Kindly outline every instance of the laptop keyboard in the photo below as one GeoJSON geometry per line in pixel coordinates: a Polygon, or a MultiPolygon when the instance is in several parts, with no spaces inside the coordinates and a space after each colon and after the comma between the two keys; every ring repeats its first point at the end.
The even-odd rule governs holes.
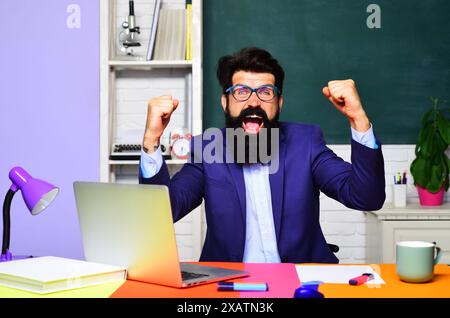
{"type": "Polygon", "coordinates": [[[198,278],[210,276],[206,274],[193,273],[191,272],[181,271],[182,276],[182,280],[184,281],[198,278]]]}

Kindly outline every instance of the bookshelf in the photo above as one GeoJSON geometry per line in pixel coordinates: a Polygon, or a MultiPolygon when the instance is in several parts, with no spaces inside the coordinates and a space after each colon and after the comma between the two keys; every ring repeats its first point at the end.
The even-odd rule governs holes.
{"type": "MultiPolygon", "coordinates": [[[[185,127],[195,136],[202,133],[202,0],[192,0],[192,60],[146,60],[146,56],[153,18],[153,10],[156,0],[134,0],[134,6],[136,25],[141,27],[137,39],[142,45],[135,48],[132,58],[120,51],[118,38],[122,22],[126,20],[128,15],[128,0],[100,1],[100,157],[100,182],[138,183],[138,160],[109,160],[113,143],[129,143],[140,144],[144,133],[148,100],[159,95],[171,94],[180,101],[180,105],[174,113],[162,139],[162,143],[167,143],[170,129],[185,127]]],[[[201,206],[175,225],[181,260],[198,260],[201,249],[201,206]]],[[[162,0],[160,9],[185,9],[185,0],[162,0]]],[[[166,160],[171,174],[179,170],[185,162],[184,160],[166,160]]]]}

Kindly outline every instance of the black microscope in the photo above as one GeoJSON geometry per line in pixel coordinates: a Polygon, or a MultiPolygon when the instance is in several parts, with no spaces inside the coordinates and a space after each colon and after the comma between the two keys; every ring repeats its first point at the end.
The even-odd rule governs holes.
{"type": "Polygon", "coordinates": [[[133,56],[134,52],[133,47],[140,47],[141,45],[136,38],[137,38],[137,34],[140,34],[140,27],[136,25],[134,11],[134,0],[129,0],[129,14],[127,20],[122,23],[123,30],[119,36],[120,48],[121,52],[125,53],[128,56],[133,56]]]}

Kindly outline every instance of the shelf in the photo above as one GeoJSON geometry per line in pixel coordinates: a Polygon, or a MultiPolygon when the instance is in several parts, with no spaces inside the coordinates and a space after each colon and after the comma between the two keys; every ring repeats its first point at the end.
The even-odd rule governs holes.
{"type": "MultiPolygon", "coordinates": [[[[109,165],[138,165],[140,161],[136,160],[109,160],[109,165]]],[[[166,164],[171,165],[181,165],[187,163],[187,160],[165,160],[166,164]]]]}
{"type": "Polygon", "coordinates": [[[116,69],[144,69],[144,70],[148,69],[161,68],[159,69],[168,68],[191,68],[193,64],[192,65],[192,61],[183,60],[175,61],[164,60],[152,61],[145,61],[123,60],[109,60],[109,66],[116,69]]]}
{"type": "Polygon", "coordinates": [[[408,203],[406,207],[395,207],[390,203],[385,204],[381,210],[369,212],[370,214],[375,215],[378,219],[389,220],[414,220],[421,219],[425,220],[438,219],[450,219],[450,203],[445,203],[441,206],[422,206],[418,203],[414,202],[415,203],[408,203]]]}

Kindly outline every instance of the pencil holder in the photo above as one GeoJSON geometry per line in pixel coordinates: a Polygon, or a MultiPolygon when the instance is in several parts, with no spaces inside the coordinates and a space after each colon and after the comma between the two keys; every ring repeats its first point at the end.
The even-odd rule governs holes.
{"type": "Polygon", "coordinates": [[[394,184],[393,187],[393,199],[394,207],[406,207],[406,202],[407,188],[407,184],[394,184]]]}

